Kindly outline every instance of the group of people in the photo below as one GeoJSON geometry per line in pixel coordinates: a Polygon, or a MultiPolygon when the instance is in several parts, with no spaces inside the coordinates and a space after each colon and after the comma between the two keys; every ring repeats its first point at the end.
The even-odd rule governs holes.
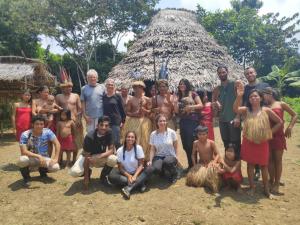
{"type": "Polygon", "coordinates": [[[87,72],[87,84],[82,88],[80,96],[72,92],[72,82],[68,81],[59,84],[62,92],[55,97],[50,95],[48,87],[42,87],[38,90],[39,98],[31,100],[31,93],[26,90],[22,96],[22,101],[14,104],[12,119],[17,139],[20,143],[21,155],[18,164],[25,183],[30,182],[30,168],[37,167],[42,177],[47,176],[47,172],[53,172],[59,170],[63,163],[63,152],[67,153],[67,167],[70,167],[69,174],[75,177],[83,176],[84,189],[88,188],[93,167],[102,167],[100,181],[105,184],[121,186],[124,198],[129,198],[133,189],[145,191],[147,182],[155,172],[167,178],[169,182],[174,183],[180,177],[178,171],[182,166],[178,158],[178,138],[176,132],[178,124],[183,148],[186,153],[188,163],[186,184],[190,186],[207,186],[214,192],[218,192],[222,183],[240,190],[242,181],[241,166],[241,159],[247,162],[247,170],[251,195],[255,193],[254,168],[257,175],[261,169],[265,195],[271,197],[271,193],[278,193],[282,169],[282,154],[286,148],[285,137],[290,137],[292,129],[297,119],[296,113],[285,103],[279,100],[276,92],[266,84],[257,81],[255,68],[249,67],[244,72],[249,84],[245,85],[240,81],[232,81],[228,79],[228,67],[220,66],[216,71],[222,83],[213,90],[211,98],[208,92],[204,91],[197,93],[187,79],[182,79],[179,83],[177,92],[170,93],[167,80],[158,80],[150,97],[145,95],[145,84],[142,80],[132,82],[133,96],[129,95],[130,86],[123,84],[118,91],[113,79],[107,79],[104,84],[98,84],[98,73],[94,69],[87,72]],[[219,152],[214,141],[213,116],[218,117],[221,136],[225,150],[224,158],[219,152]],[[291,115],[291,120],[285,131],[283,125],[283,116],[284,110],[291,115]],[[82,118],[86,123],[87,134],[83,137],[82,118]],[[77,159],[77,151],[82,148],[82,152],[77,159]],[[241,142],[241,122],[243,125],[241,142]],[[71,151],[73,156],[71,161],[71,151]]]}

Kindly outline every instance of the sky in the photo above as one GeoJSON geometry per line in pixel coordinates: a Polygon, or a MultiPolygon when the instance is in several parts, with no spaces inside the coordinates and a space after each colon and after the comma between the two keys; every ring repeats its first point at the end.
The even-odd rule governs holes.
{"type": "MultiPolygon", "coordinates": [[[[218,9],[224,10],[230,8],[230,0],[160,0],[159,5],[158,3],[157,8],[184,8],[192,10],[196,10],[196,7],[198,3],[205,9],[209,11],[214,11],[218,9]]],[[[295,13],[300,12],[300,0],[263,0],[263,5],[258,14],[262,15],[271,12],[275,12],[273,13],[279,12],[281,16],[287,16],[287,17],[291,16],[295,13]]],[[[63,50],[59,47],[55,41],[50,38],[44,37],[46,36],[41,36],[42,41],[42,45],[45,49],[49,43],[50,45],[50,52],[62,54],[63,50]]],[[[123,38],[119,45],[118,50],[124,52],[126,52],[124,45],[128,40],[132,40],[134,36],[132,33],[128,33],[125,38],[123,38]]],[[[300,34],[298,34],[297,38],[300,39],[300,34]]]]}

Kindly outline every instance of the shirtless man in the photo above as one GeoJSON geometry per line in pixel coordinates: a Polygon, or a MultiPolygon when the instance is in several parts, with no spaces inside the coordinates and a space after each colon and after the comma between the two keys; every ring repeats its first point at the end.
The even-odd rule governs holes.
{"type": "Polygon", "coordinates": [[[154,117],[155,119],[156,115],[160,114],[164,115],[167,119],[168,125],[168,127],[174,130],[176,130],[174,120],[173,122],[174,108],[174,99],[173,95],[171,95],[168,89],[168,84],[167,80],[159,80],[158,83],[158,95],[152,97],[152,112],[154,113],[154,117]]]}
{"type": "Polygon", "coordinates": [[[132,86],[133,86],[134,92],[134,96],[128,100],[127,107],[126,106],[127,115],[131,117],[135,117],[140,118],[148,116],[151,111],[151,102],[149,98],[144,95],[144,91],[145,85],[143,81],[135,81],[132,86]]]}
{"type": "Polygon", "coordinates": [[[69,109],[71,112],[71,117],[74,122],[78,124],[81,124],[81,103],[79,95],[75,93],[72,93],[72,89],[73,85],[71,82],[67,82],[67,83],[60,84],[60,87],[62,91],[62,94],[60,94],[56,95],[56,101],[58,105],[65,109],[69,109]]]}
{"type": "Polygon", "coordinates": [[[60,87],[62,91],[62,94],[58,94],[56,97],[56,101],[58,105],[65,109],[69,109],[71,112],[71,117],[74,122],[75,122],[76,128],[75,136],[76,150],[74,153],[73,158],[76,159],[76,157],[78,150],[82,147],[83,137],[83,129],[81,119],[81,113],[82,111],[80,98],[78,94],[72,92],[73,83],[71,82],[60,83],[60,87]]]}
{"type": "Polygon", "coordinates": [[[144,88],[146,87],[143,81],[136,81],[132,84],[134,91],[134,95],[128,102],[126,108],[127,118],[124,125],[122,132],[122,139],[124,140],[125,134],[129,131],[133,131],[137,134],[138,144],[142,146],[146,157],[144,158],[148,159],[150,150],[149,139],[152,129],[152,122],[148,117],[151,111],[151,102],[149,98],[144,95],[144,88]]]}

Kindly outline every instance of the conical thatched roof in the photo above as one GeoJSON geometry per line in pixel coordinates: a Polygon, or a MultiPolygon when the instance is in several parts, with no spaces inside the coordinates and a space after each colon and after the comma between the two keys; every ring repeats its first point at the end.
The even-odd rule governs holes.
{"type": "Polygon", "coordinates": [[[218,84],[219,80],[215,71],[219,65],[224,64],[228,66],[231,79],[243,79],[243,70],[241,66],[234,62],[231,56],[227,54],[226,48],[218,45],[212,36],[209,35],[201,25],[197,22],[195,13],[181,10],[174,10],[166,9],[159,12],[153,18],[147,30],[142,33],[137,41],[132,45],[124,59],[110,71],[109,77],[114,79],[118,83],[122,83],[131,81],[135,75],[141,75],[142,79],[154,80],[154,65],[153,52],[155,56],[157,75],[164,59],[170,58],[168,65],[170,86],[174,88],[178,85],[180,79],[185,78],[189,79],[195,87],[203,87],[209,91],[218,84]]]}

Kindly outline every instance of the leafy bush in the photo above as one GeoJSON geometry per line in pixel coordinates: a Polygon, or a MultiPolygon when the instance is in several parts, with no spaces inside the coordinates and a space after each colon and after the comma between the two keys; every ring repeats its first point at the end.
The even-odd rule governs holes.
{"type": "MultiPolygon", "coordinates": [[[[297,113],[298,117],[300,116],[300,97],[296,98],[287,97],[283,97],[283,99],[282,100],[291,106],[296,113],[297,113]]],[[[286,112],[285,115],[285,121],[290,121],[290,117],[286,112]]],[[[298,118],[298,122],[299,124],[299,120],[298,118]]]]}

